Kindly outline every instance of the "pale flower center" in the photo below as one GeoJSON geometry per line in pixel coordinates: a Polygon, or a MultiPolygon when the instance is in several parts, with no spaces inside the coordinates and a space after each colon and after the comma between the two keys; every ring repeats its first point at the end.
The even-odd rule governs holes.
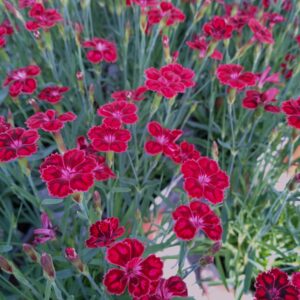
{"type": "Polygon", "coordinates": [[[209,176],[208,176],[204,174],[203,175],[199,175],[198,180],[198,182],[202,185],[208,185],[210,183],[210,179],[209,176]]]}
{"type": "Polygon", "coordinates": [[[239,73],[232,73],[231,76],[232,79],[238,79],[239,75],[239,73]]]}
{"type": "Polygon", "coordinates": [[[110,143],[114,142],[116,139],[114,135],[106,135],[104,138],[105,142],[110,143]]]}
{"type": "Polygon", "coordinates": [[[162,136],[157,137],[157,142],[160,144],[164,144],[168,142],[168,138],[166,136],[162,135],[162,136]]]}
{"type": "Polygon", "coordinates": [[[117,112],[113,112],[112,114],[114,118],[120,119],[122,117],[122,113],[119,111],[115,111],[117,112]]]}
{"type": "Polygon", "coordinates": [[[103,51],[107,48],[105,44],[101,43],[99,43],[96,45],[96,49],[99,51],[103,51]]]}
{"type": "Polygon", "coordinates": [[[18,71],[20,72],[16,72],[18,73],[14,76],[16,80],[22,80],[26,79],[27,75],[26,77],[26,72],[24,71],[18,71]]]}

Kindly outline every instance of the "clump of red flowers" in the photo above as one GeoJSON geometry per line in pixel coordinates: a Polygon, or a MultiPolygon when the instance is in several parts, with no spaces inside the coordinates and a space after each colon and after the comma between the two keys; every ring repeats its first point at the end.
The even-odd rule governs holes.
{"type": "Polygon", "coordinates": [[[224,192],[229,186],[229,179],[226,173],[220,169],[218,164],[213,160],[207,157],[201,157],[197,160],[188,160],[183,163],[181,169],[184,179],[184,188],[190,197],[204,198],[214,204],[222,202],[224,198],[224,192]]]}
{"type": "Polygon", "coordinates": [[[110,217],[100,221],[98,221],[90,226],[89,233],[90,231],[90,236],[88,240],[86,240],[86,245],[88,248],[92,248],[107,247],[111,246],[115,241],[117,239],[122,236],[125,232],[125,228],[123,226],[119,227],[119,219],[114,217],[110,217]]]}
{"type": "Polygon", "coordinates": [[[33,78],[39,75],[41,71],[39,67],[35,65],[31,65],[26,67],[25,67],[13,70],[13,71],[9,73],[5,80],[3,84],[3,87],[9,86],[9,95],[12,97],[16,97],[20,95],[21,94],[30,94],[34,93],[37,87],[37,82],[35,78],[33,78]]]}
{"type": "Polygon", "coordinates": [[[88,40],[83,43],[83,47],[92,49],[87,52],[87,58],[91,63],[96,64],[101,63],[99,62],[105,61],[108,63],[112,63],[116,62],[118,57],[116,45],[114,43],[102,38],[95,37],[94,39],[88,40]]]}
{"type": "Polygon", "coordinates": [[[222,84],[230,86],[232,88],[240,90],[244,89],[246,87],[250,86],[254,86],[256,83],[257,78],[256,75],[250,72],[244,72],[244,68],[240,65],[234,64],[222,64],[224,65],[219,65],[216,71],[216,75],[218,79],[222,84]]]}
{"type": "Polygon", "coordinates": [[[195,74],[191,69],[185,68],[181,64],[173,63],[175,64],[170,64],[163,67],[159,70],[153,67],[146,70],[145,73],[146,78],[145,85],[149,90],[157,92],[158,94],[170,99],[178,95],[178,93],[184,93],[186,89],[192,87],[196,84],[193,80],[195,74]]]}
{"type": "Polygon", "coordinates": [[[222,228],[220,224],[220,220],[218,216],[212,211],[208,205],[203,203],[199,201],[193,201],[188,205],[182,205],[177,208],[172,214],[174,221],[175,219],[174,231],[177,237],[184,240],[192,240],[196,235],[199,231],[203,231],[210,239],[216,241],[221,239],[222,233],[222,228]]]}
{"type": "Polygon", "coordinates": [[[259,274],[256,280],[255,286],[256,290],[255,293],[255,300],[271,300],[275,299],[286,300],[298,300],[300,295],[300,289],[299,282],[297,283],[297,273],[291,278],[289,278],[288,274],[284,272],[277,268],[259,274]]]}
{"type": "Polygon", "coordinates": [[[107,254],[106,258],[109,263],[116,265],[120,268],[112,268],[105,274],[103,282],[109,294],[120,295],[124,293],[127,286],[130,296],[137,297],[147,296],[150,292],[151,285],[159,280],[162,275],[163,262],[156,256],[152,254],[145,258],[142,257],[145,250],[144,245],[139,240],[128,238],[115,244],[107,249],[107,254]]]}
{"type": "Polygon", "coordinates": [[[48,30],[49,29],[54,26],[59,22],[63,21],[63,19],[61,15],[56,9],[50,8],[46,8],[40,3],[37,3],[33,4],[29,12],[29,18],[30,16],[33,20],[28,21],[26,22],[26,26],[27,30],[32,31],[36,31],[40,29],[48,30]]]}

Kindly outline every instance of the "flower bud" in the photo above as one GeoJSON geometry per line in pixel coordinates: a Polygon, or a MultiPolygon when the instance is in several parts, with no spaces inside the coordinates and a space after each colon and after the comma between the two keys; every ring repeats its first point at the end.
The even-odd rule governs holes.
{"type": "Polygon", "coordinates": [[[24,243],[23,246],[23,250],[30,259],[34,262],[39,262],[39,254],[37,253],[32,245],[24,243]]]}
{"type": "Polygon", "coordinates": [[[205,267],[206,265],[211,264],[214,262],[214,257],[209,255],[207,256],[205,256],[201,257],[199,262],[201,267],[205,267]]]}
{"type": "Polygon", "coordinates": [[[84,76],[83,72],[79,71],[76,73],[76,77],[78,81],[82,81],[84,76]]]}
{"type": "Polygon", "coordinates": [[[12,274],[13,272],[13,266],[9,263],[5,257],[1,256],[0,257],[0,269],[1,269],[5,272],[9,274],[12,274]]]}
{"type": "Polygon", "coordinates": [[[50,280],[54,280],[56,276],[56,273],[54,267],[52,258],[49,254],[45,253],[43,253],[40,260],[40,263],[42,267],[44,272],[44,276],[48,279],[50,280]]]}
{"type": "Polygon", "coordinates": [[[67,260],[71,262],[74,267],[81,273],[86,273],[87,269],[86,267],[81,260],[76,251],[74,248],[73,248],[70,247],[65,249],[65,256],[67,260]]]}

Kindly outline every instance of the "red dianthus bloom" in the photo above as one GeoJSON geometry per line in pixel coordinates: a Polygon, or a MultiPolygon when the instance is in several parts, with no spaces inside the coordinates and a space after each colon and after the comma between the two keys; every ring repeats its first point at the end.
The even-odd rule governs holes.
{"type": "Polygon", "coordinates": [[[117,61],[118,56],[117,53],[117,49],[115,43],[113,43],[109,41],[102,38],[98,38],[96,37],[83,43],[83,47],[88,48],[93,48],[87,52],[87,58],[91,63],[96,64],[101,63],[99,62],[105,61],[109,63],[113,63],[117,61]]]}
{"type": "Polygon", "coordinates": [[[114,217],[110,217],[100,221],[98,221],[90,226],[89,233],[90,231],[90,236],[88,240],[86,240],[86,245],[88,248],[92,248],[107,247],[111,246],[115,241],[115,240],[123,235],[125,231],[125,229],[123,226],[119,227],[119,219],[114,217]]]}
{"type": "Polygon", "coordinates": [[[295,100],[293,99],[288,100],[282,103],[282,110],[285,114],[287,119],[288,125],[295,128],[300,129],[300,96],[299,98],[295,100]]]}
{"type": "Polygon", "coordinates": [[[47,30],[52,27],[56,25],[59,22],[63,20],[63,19],[60,13],[55,9],[47,9],[40,3],[35,3],[31,8],[29,12],[29,16],[34,20],[30,21],[26,21],[26,29],[30,31],[36,31],[41,28],[47,30]]]}
{"type": "Polygon", "coordinates": [[[207,157],[201,157],[197,160],[188,160],[183,163],[181,169],[184,179],[184,188],[190,197],[205,198],[212,203],[215,204],[222,202],[224,198],[224,190],[229,187],[229,179],[226,173],[220,169],[218,164],[213,160],[207,157]]]}
{"type": "Polygon", "coordinates": [[[176,150],[171,153],[170,157],[175,163],[180,164],[189,159],[192,159],[197,160],[199,157],[200,159],[201,154],[200,152],[196,150],[194,145],[189,143],[185,141],[182,141],[179,146],[176,150]]]}
{"type": "Polygon", "coordinates": [[[215,16],[212,20],[203,25],[203,29],[206,35],[210,36],[215,40],[222,40],[231,38],[233,29],[233,25],[227,24],[226,20],[222,17],[218,16],[215,16]]]}
{"type": "Polygon", "coordinates": [[[136,105],[132,103],[128,103],[127,101],[118,101],[114,102],[105,104],[98,109],[97,111],[98,115],[104,117],[103,124],[104,124],[110,127],[118,128],[123,124],[133,124],[137,122],[138,121],[138,117],[136,113],[137,111],[137,107],[136,105]]]}
{"type": "Polygon", "coordinates": [[[30,94],[34,93],[37,87],[37,83],[35,79],[33,77],[39,75],[41,71],[39,67],[35,65],[32,65],[25,67],[13,70],[13,71],[9,73],[5,80],[3,84],[4,87],[9,86],[9,93],[11,97],[16,97],[22,93],[26,94],[30,94]]]}
{"type": "Polygon", "coordinates": [[[239,90],[243,89],[248,86],[254,86],[256,83],[256,79],[257,79],[256,75],[250,72],[243,72],[244,68],[240,65],[234,64],[226,64],[222,65],[219,65],[216,71],[216,75],[218,79],[222,84],[227,85],[235,89],[239,89],[239,90]]]}
{"type": "Polygon", "coordinates": [[[55,104],[59,102],[62,98],[64,93],[65,93],[70,90],[69,89],[68,87],[50,86],[52,87],[47,87],[45,88],[39,93],[38,98],[39,99],[43,101],[47,102],[51,104],[55,104]]]}
{"type": "Polygon", "coordinates": [[[274,43],[274,40],[271,32],[265,27],[259,23],[256,19],[252,18],[251,18],[248,23],[248,25],[253,33],[256,40],[257,40],[263,43],[272,44],[274,43]]]}
{"type": "Polygon", "coordinates": [[[143,244],[139,241],[135,239],[130,239],[128,238],[111,246],[107,251],[107,261],[120,267],[111,269],[106,273],[103,282],[108,292],[112,294],[120,295],[124,293],[127,286],[130,295],[134,297],[141,297],[149,294],[152,281],[158,281],[162,275],[163,262],[153,254],[148,256],[147,258],[143,258],[144,248],[143,244]]]}
{"type": "Polygon", "coordinates": [[[265,111],[266,111],[274,113],[278,113],[282,110],[278,107],[271,104],[277,101],[275,98],[279,91],[275,88],[272,88],[264,92],[260,92],[256,90],[252,90],[246,91],[246,96],[243,100],[242,104],[244,108],[252,110],[262,106],[265,111]]]}
{"type": "Polygon", "coordinates": [[[145,152],[151,155],[157,155],[161,153],[163,153],[166,155],[171,156],[173,152],[177,150],[179,146],[175,144],[176,140],[178,140],[183,133],[182,130],[172,130],[165,128],[162,127],[158,122],[154,121],[151,121],[147,126],[149,134],[153,137],[154,137],[154,140],[150,140],[145,143],[145,152]]]}
{"type": "Polygon", "coordinates": [[[19,158],[27,157],[37,152],[38,148],[36,144],[39,138],[39,136],[36,130],[26,130],[22,128],[13,128],[7,130],[0,134],[0,162],[7,162],[19,158]]]}
{"type": "Polygon", "coordinates": [[[74,113],[70,112],[64,113],[58,116],[57,117],[57,112],[54,110],[50,109],[45,112],[38,112],[33,115],[27,119],[26,124],[30,129],[41,129],[47,132],[57,132],[61,130],[66,122],[71,122],[75,120],[76,119],[76,115],[74,113]]]}
{"type": "Polygon", "coordinates": [[[63,198],[75,192],[83,192],[88,191],[90,187],[94,184],[94,176],[93,172],[97,165],[95,160],[91,157],[87,157],[83,151],[75,149],[66,151],[64,154],[53,154],[46,158],[40,167],[41,179],[46,182],[49,193],[53,196],[63,198]]]}
{"type": "Polygon", "coordinates": [[[211,210],[209,206],[199,201],[193,201],[188,205],[182,205],[177,208],[172,214],[174,221],[175,219],[174,231],[177,237],[184,240],[192,240],[200,230],[204,232],[210,239],[216,241],[221,239],[222,233],[222,228],[220,224],[220,220],[218,216],[211,210]]]}
{"type": "Polygon", "coordinates": [[[175,63],[164,66],[159,70],[153,67],[146,70],[145,73],[146,78],[145,85],[148,89],[154,91],[163,96],[167,98],[171,98],[175,97],[179,93],[184,93],[186,89],[194,86],[195,84],[193,78],[195,74],[191,69],[185,68],[182,65],[175,63]]]}
{"type": "Polygon", "coordinates": [[[163,20],[164,21],[166,26],[171,26],[177,23],[184,22],[185,18],[185,14],[178,8],[174,6],[171,2],[168,2],[162,1],[159,6],[160,7],[154,7],[149,10],[147,14],[148,14],[148,21],[150,26],[154,24],[158,24],[159,23],[163,20]]]}
{"type": "Polygon", "coordinates": [[[256,279],[255,288],[256,288],[255,295],[255,300],[298,300],[300,295],[298,287],[293,286],[291,282],[288,277],[288,274],[276,268],[262,273],[260,273],[256,279]]]}
{"type": "Polygon", "coordinates": [[[131,138],[131,134],[129,130],[125,129],[108,127],[103,124],[101,125],[92,127],[88,132],[88,136],[94,149],[101,152],[108,152],[110,151],[119,153],[127,150],[128,146],[128,142],[131,138]]]}
{"type": "Polygon", "coordinates": [[[117,91],[111,94],[111,97],[116,101],[132,101],[130,100],[137,101],[141,101],[145,99],[144,93],[148,90],[145,86],[141,86],[136,89],[132,90],[127,90],[117,91]]]}

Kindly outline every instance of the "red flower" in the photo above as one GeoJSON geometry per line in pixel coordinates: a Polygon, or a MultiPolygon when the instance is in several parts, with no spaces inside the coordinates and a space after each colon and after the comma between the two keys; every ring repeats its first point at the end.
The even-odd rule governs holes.
{"type": "Polygon", "coordinates": [[[33,115],[26,120],[26,125],[31,129],[41,129],[47,132],[57,132],[61,130],[64,126],[64,123],[73,121],[77,118],[76,115],[71,112],[64,113],[60,115],[57,118],[57,112],[54,110],[50,109],[45,112],[38,112],[33,115]]]}
{"type": "Polygon", "coordinates": [[[1,24],[0,27],[2,27],[6,29],[6,35],[12,35],[14,32],[14,30],[12,25],[8,19],[4,20],[1,24]]]}
{"type": "Polygon", "coordinates": [[[33,130],[26,130],[22,128],[12,128],[0,134],[0,162],[7,162],[13,160],[17,158],[27,157],[37,152],[38,148],[36,144],[39,138],[37,131],[33,130]]]}
{"type": "Polygon", "coordinates": [[[25,67],[13,70],[13,71],[9,73],[5,80],[3,84],[4,87],[9,86],[9,93],[11,97],[16,97],[22,93],[26,94],[30,94],[34,93],[37,87],[37,83],[35,79],[33,77],[39,75],[41,71],[39,67],[35,65],[32,65],[25,67]]]}
{"type": "Polygon", "coordinates": [[[230,19],[228,20],[229,24],[233,26],[233,29],[239,32],[240,33],[245,25],[248,23],[249,17],[248,15],[236,15],[228,18],[230,19]]]}
{"type": "Polygon", "coordinates": [[[46,158],[40,167],[40,171],[42,180],[47,183],[47,187],[50,194],[56,197],[63,198],[75,192],[83,192],[88,191],[90,187],[94,184],[94,176],[93,171],[96,167],[96,161],[92,158],[85,155],[84,151],[74,149],[66,151],[64,154],[53,154],[46,158]]]}
{"type": "Polygon", "coordinates": [[[136,298],[132,298],[135,300],[170,300],[175,299],[173,298],[177,296],[180,297],[187,297],[188,295],[187,288],[185,282],[178,276],[173,276],[167,279],[161,278],[158,282],[152,283],[152,285],[151,290],[149,295],[136,298]],[[153,292],[151,291],[154,290],[153,292]]]}
{"type": "Polygon", "coordinates": [[[5,132],[9,130],[11,127],[12,126],[8,123],[6,121],[4,116],[0,116],[0,134],[5,132]]]}
{"type": "Polygon", "coordinates": [[[145,85],[148,89],[156,92],[166,97],[167,98],[171,98],[175,97],[179,93],[184,93],[186,89],[194,86],[195,82],[193,81],[194,73],[191,69],[185,68],[181,64],[173,63],[175,64],[170,64],[163,67],[159,70],[155,68],[149,68],[145,71],[146,79],[145,85]]]}
{"type": "Polygon", "coordinates": [[[101,181],[105,181],[111,178],[115,178],[116,176],[114,172],[110,169],[106,163],[105,158],[101,156],[95,155],[91,156],[94,158],[97,164],[97,165],[93,172],[96,180],[101,181]]]}
{"type": "Polygon", "coordinates": [[[272,44],[274,43],[274,38],[273,40],[272,34],[268,29],[259,23],[256,19],[252,18],[251,18],[248,23],[248,25],[253,33],[255,39],[263,43],[272,44]]]}
{"type": "Polygon", "coordinates": [[[97,64],[104,60],[105,61],[109,63],[113,63],[117,61],[118,56],[117,55],[117,49],[115,44],[107,40],[100,38],[96,38],[83,42],[83,47],[88,48],[93,48],[87,52],[87,58],[91,63],[96,64],[97,64]]]}
{"type": "Polygon", "coordinates": [[[173,218],[175,221],[174,231],[177,237],[186,240],[192,240],[200,230],[204,231],[207,236],[212,240],[216,241],[221,239],[222,233],[222,228],[220,224],[220,220],[218,216],[211,210],[209,206],[205,204],[198,201],[193,201],[188,205],[182,205],[177,208],[172,214],[173,218]]]}
{"type": "Polygon", "coordinates": [[[299,296],[300,294],[300,272],[296,272],[292,274],[292,279],[291,277],[292,283],[293,285],[299,289],[299,296]]]}
{"type": "Polygon", "coordinates": [[[160,4],[159,8],[155,7],[150,9],[148,12],[148,21],[150,26],[154,24],[157,24],[164,20],[166,26],[171,26],[175,24],[176,23],[184,22],[185,18],[185,14],[179,9],[169,2],[162,1],[160,4]]]}
{"type": "Polygon", "coordinates": [[[274,113],[278,113],[281,111],[280,108],[273,105],[271,104],[277,101],[275,98],[279,91],[279,90],[275,88],[272,88],[264,92],[260,92],[255,90],[250,90],[246,92],[246,97],[244,98],[242,103],[243,107],[251,110],[256,109],[260,106],[264,108],[264,110],[270,112],[274,113]]]}
{"type": "Polygon", "coordinates": [[[229,187],[229,179],[226,173],[220,169],[217,163],[213,160],[207,157],[201,157],[197,160],[188,160],[184,162],[181,168],[182,173],[184,178],[184,188],[187,192],[190,197],[205,198],[214,204],[222,202],[224,198],[224,190],[229,187]]]}
{"type": "Polygon", "coordinates": [[[296,287],[292,285],[289,279],[287,274],[279,269],[276,268],[266,272],[260,273],[256,279],[255,287],[256,287],[255,295],[255,299],[258,300],[299,300],[298,296],[300,295],[299,291],[296,287]]]}
{"type": "Polygon", "coordinates": [[[257,86],[261,89],[264,85],[265,83],[269,82],[277,84],[281,81],[280,80],[279,73],[275,73],[270,75],[269,74],[271,70],[271,67],[267,67],[262,73],[257,73],[256,75],[258,79],[258,81],[257,86]]]}
{"type": "Polygon", "coordinates": [[[114,102],[105,104],[98,109],[97,112],[99,116],[103,116],[104,118],[103,123],[108,126],[111,127],[118,128],[123,124],[133,124],[137,122],[138,121],[138,117],[136,113],[137,111],[137,107],[136,105],[132,103],[128,103],[127,101],[118,101],[114,102]]]}
{"type": "Polygon", "coordinates": [[[219,65],[216,71],[216,75],[218,79],[222,84],[227,85],[228,85],[233,88],[238,89],[243,89],[248,86],[254,86],[256,83],[256,75],[250,72],[243,72],[244,68],[242,66],[235,64],[225,64],[223,65],[219,65]]]}
{"type": "Polygon", "coordinates": [[[300,129],[300,96],[299,98],[295,100],[293,99],[288,100],[282,103],[282,109],[283,111],[286,115],[288,123],[290,126],[295,128],[300,129]]]}
{"type": "Polygon", "coordinates": [[[35,3],[29,12],[29,16],[34,19],[31,21],[26,22],[26,29],[30,31],[36,31],[41,28],[46,30],[54,26],[59,22],[63,20],[63,19],[60,13],[55,9],[47,9],[40,3],[35,3]]]}
{"type": "Polygon", "coordinates": [[[6,33],[7,32],[5,27],[1,26],[0,27],[0,48],[2,48],[6,45],[6,41],[5,37],[6,33]]]}
{"type": "Polygon", "coordinates": [[[52,87],[47,87],[45,88],[39,93],[38,98],[51,104],[55,104],[59,102],[62,98],[64,93],[70,90],[69,89],[68,87],[50,86],[52,87]]]}
{"type": "Polygon", "coordinates": [[[199,58],[203,58],[207,55],[206,54],[208,47],[208,43],[206,42],[206,38],[203,36],[195,36],[192,41],[187,41],[186,43],[191,49],[198,50],[199,52],[199,58]]]}
{"type": "Polygon", "coordinates": [[[134,90],[127,90],[117,91],[111,94],[111,97],[116,101],[132,101],[130,100],[137,101],[141,101],[145,99],[144,93],[148,90],[146,87],[142,86],[134,90]]]}
{"type": "Polygon", "coordinates": [[[22,9],[26,8],[31,7],[36,3],[36,0],[19,0],[18,3],[19,8],[22,9]]]}
{"type": "Polygon", "coordinates": [[[175,144],[176,140],[178,140],[183,133],[183,132],[184,131],[175,129],[176,130],[172,130],[165,128],[163,128],[158,122],[154,121],[151,121],[147,126],[148,131],[151,136],[154,137],[154,140],[147,141],[145,144],[145,151],[150,155],[157,155],[160,153],[164,153],[165,155],[172,156],[172,153],[178,149],[178,145],[175,144]]]}
{"type": "Polygon", "coordinates": [[[90,129],[88,133],[88,137],[90,138],[93,148],[98,151],[105,152],[111,151],[119,153],[127,150],[128,146],[128,142],[131,138],[131,134],[129,130],[125,129],[115,128],[111,128],[104,125],[95,126],[90,129]]]}
{"type": "Polygon", "coordinates": [[[83,136],[79,136],[76,141],[77,147],[77,149],[85,151],[86,155],[92,154],[96,154],[97,151],[96,151],[90,143],[88,143],[87,139],[83,136]]]}
{"type": "Polygon", "coordinates": [[[91,144],[87,142],[86,138],[83,136],[81,136],[77,138],[77,149],[82,150],[86,153],[87,156],[91,155],[90,156],[96,160],[97,165],[93,172],[96,180],[101,181],[105,181],[111,178],[115,178],[116,176],[114,172],[110,169],[106,163],[105,158],[96,154],[97,152],[91,144]]]}
{"type": "Polygon", "coordinates": [[[88,248],[92,248],[107,247],[111,246],[115,241],[117,239],[122,236],[125,232],[125,228],[123,226],[119,227],[119,219],[114,217],[110,217],[112,218],[107,218],[101,221],[98,221],[90,226],[90,238],[86,241],[86,245],[88,248]]]}
{"type": "Polygon", "coordinates": [[[142,256],[144,252],[144,247],[142,243],[135,239],[129,239],[129,238],[115,244],[107,250],[107,261],[120,267],[111,269],[106,273],[103,282],[109,293],[119,295],[123,294],[127,286],[130,295],[134,297],[140,297],[148,294],[149,292],[151,283],[160,279],[162,272],[163,264],[161,260],[153,254],[144,259],[142,256]]]}
{"type": "Polygon", "coordinates": [[[159,0],[132,0],[132,2],[139,6],[141,6],[143,8],[148,7],[155,6],[159,4],[159,0]]]}
{"type": "Polygon", "coordinates": [[[26,22],[26,29],[30,31],[36,31],[41,28],[46,29],[46,30],[56,25],[57,23],[62,21],[63,19],[61,15],[56,9],[50,8],[46,8],[40,3],[35,3],[31,8],[29,12],[29,17],[33,18],[33,21],[30,21],[26,22]]]}
{"type": "Polygon", "coordinates": [[[183,141],[176,150],[171,153],[170,157],[175,163],[180,164],[189,159],[192,159],[196,160],[199,158],[200,158],[201,153],[194,148],[196,147],[192,144],[187,143],[189,142],[183,141]]]}
{"type": "Polygon", "coordinates": [[[204,23],[203,29],[206,35],[210,36],[215,40],[222,40],[231,38],[233,29],[233,26],[228,24],[224,18],[219,16],[215,16],[212,20],[205,24],[204,23]]]}

